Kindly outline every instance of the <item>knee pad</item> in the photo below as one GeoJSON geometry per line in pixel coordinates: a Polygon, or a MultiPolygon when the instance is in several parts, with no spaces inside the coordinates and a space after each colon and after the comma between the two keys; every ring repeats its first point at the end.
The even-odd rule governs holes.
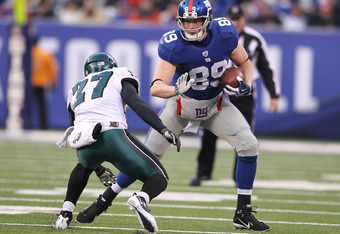
{"type": "Polygon", "coordinates": [[[257,138],[254,135],[250,130],[251,129],[243,129],[245,130],[241,130],[238,134],[239,136],[238,141],[236,144],[236,150],[238,155],[244,157],[250,156],[259,155],[259,147],[257,138]]]}

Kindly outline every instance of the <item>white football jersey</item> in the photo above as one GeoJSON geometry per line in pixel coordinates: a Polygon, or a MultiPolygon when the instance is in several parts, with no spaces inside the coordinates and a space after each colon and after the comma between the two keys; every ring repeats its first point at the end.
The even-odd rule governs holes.
{"type": "Polygon", "coordinates": [[[119,67],[95,73],[90,74],[80,81],[70,90],[68,95],[67,106],[70,104],[75,114],[75,124],[78,122],[98,122],[102,123],[117,122],[119,123],[119,128],[127,128],[126,115],[125,116],[126,106],[121,97],[122,84],[121,81],[125,78],[130,78],[136,80],[138,84],[138,93],[139,91],[139,82],[137,77],[125,67],[119,67]]]}

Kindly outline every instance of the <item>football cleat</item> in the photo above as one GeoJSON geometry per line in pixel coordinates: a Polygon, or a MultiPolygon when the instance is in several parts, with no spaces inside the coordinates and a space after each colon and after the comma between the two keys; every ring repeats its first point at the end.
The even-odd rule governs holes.
{"type": "Polygon", "coordinates": [[[127,201],[127,205],[128,205],[130,210],[134,211],[140,223],[144,229],[150,233],[157,233],[158,229],[158,227],[156,221],[152,215],[151,214],[149,209],[148,209],[144,198],[135,194],[127,201]]]}
{"type": "Polygon", "coordinates": [[[53,228],[58,229],[67,229],[69,227],[71,220],[72,222],[73,215],[72,217],[72,212],[66,211],[61,211],[57,218],[57,219],[52,225],[53,228]]]}
{"type": "Polygon", "coordinates": [[[262,231],[266,232],[270,230],[270,227],[265,224],[264,223],[257,220],[252,214],[252,212],[257,213],[256,211],[256,207],[253,208],[250,204],[243,206],[242,208],[235,211],[235,215],[233,219],[233,224],[236,228],[237,229],[245,229],[253,231],[262,231]]]}
{"type": "Polygon", "coordinates": [[[89,206],[81,211],[77,216],[75,220],[78,223],[92,223],[94,220],[96,216],[98,216],[107,210],[111,204],[112,203],[107,203],[101,194],[98,199],[89,206]]]}
{"type": "Polygon", "coordinates": [[[209,176],[198,176],[194,178],[190,181],[189,185],[192,186],[200,186],[202,181],[212,180],[211,179],[211,177],[209,176]]]}

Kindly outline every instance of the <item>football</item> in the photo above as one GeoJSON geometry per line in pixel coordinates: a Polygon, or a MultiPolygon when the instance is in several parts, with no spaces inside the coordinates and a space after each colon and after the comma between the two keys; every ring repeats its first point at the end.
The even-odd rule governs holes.
{"type": "Polygon", "coordinates": [[[225,70],[221,77],[219,81],[221,86],[224,87],[227,85],[231,86],[231,87],[235,88],[239,87],[239,83],[237,80],[237,76],[241,77],[244,81],[244,75],[242,72],[242,71],[235,67],[231,67],[231,68],[225,70]]]}

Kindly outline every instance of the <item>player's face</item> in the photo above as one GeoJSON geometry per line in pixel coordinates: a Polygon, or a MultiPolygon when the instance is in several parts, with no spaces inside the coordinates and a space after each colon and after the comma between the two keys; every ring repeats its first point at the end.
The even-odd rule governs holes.
{"type": "Polygon", "coordinates": [[[193,35],[197,33],[197,32],[196,28],[197,29],[203,26],[204,20],[203,18],[200,18],[196,19],[184,19],[183,21],[183,25],[185,29],[189,29],[187,32],[188,33],[193,35]],[[190,31],[190,29],[192,29],[194,30],[190,31]]]}

